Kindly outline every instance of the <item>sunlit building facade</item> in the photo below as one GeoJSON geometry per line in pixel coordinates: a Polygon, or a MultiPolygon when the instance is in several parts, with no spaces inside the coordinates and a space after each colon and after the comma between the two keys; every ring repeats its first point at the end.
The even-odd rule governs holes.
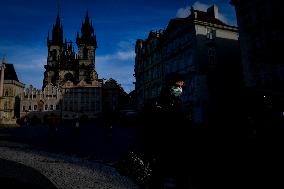
{"type": "Polygon", "coordinates": [[[0,127],[4,125],[16,125],[16,121],[20,116],[20,95],[23,93],[24,89],[24,84],[19,81],[15,70],[13,64],[9,64],[7,63],[5,58],[3,58],[2,63],[0,66],[1,70],[0,71],[0,127]]]}
{"type": "Polygon", "coordinates": [[[25,89],[24,94],[23,92],[20,96],[21,102],[21,117],[23,117],[27,115],[29,115],[29,117],[37,116],[37,118],[41,118],[42,119],[44,115],[50,114],[51,112],[57,115],[61,114],[60,113],[61,104],[60,104],[62,96],[61,90],[57,87],[50,83],[50,84],[46,85],[44,89],[43,90],[34,88],[32,85],[25,89]]]}

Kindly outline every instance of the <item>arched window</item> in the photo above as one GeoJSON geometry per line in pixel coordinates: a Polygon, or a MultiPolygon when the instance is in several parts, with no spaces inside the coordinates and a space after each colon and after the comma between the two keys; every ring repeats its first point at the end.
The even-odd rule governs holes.
{"type": "Polygon", "coordinates": [[[38,102],[39,111],[42,111],[43,109],[44,102],[41,100],[38,102]]]}
{"type": "Polygon", "coordinates": [[[54,49],[52,52],[52,58],[53,60],[57,60],[57,51],[54,49]]]}
{"type": "Polygon", "coordinates": [[[7,100],[4,104],[4,110],[8,110],[8,103],[7,100]]]}
{"type": "Polygon", "coordinates": [[[73,83],[73,75],[70,73],[68,73],[64,75],[65,82],[66,81],[72,81],[73,83]]]}

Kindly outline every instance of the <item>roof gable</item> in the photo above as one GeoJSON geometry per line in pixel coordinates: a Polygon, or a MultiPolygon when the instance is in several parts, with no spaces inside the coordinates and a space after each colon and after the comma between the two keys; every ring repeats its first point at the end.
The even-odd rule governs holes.
{"type": "Polygon", "coordinates": [[[5,64],[4,76],[4,80],[14,80],[18,82],[19,82],[16,72],[14,68],[13,64],[5,64]]]}

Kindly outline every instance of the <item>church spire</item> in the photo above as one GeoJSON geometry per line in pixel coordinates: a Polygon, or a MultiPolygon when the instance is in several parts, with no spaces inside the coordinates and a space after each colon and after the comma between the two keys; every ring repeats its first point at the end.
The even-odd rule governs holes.
{"type": "Polygon", "coordinates": [[[53,24],[52,35],[52,44],[57,45],[61,45],[63,42],[63,28],[60,20],[59,7],[59,2],[58,5],[58,11],[56,19],[56,22],[54,26],[53,24]]]}
{"type": "Polygon", "coordinates": [[[85,18],[85,23],[88,23],[89,21],[89,19],[88,10],[87,10],[85,18]]]}
{"type": "Polygon", "coordinates": [[[96,36],[94,34],[94,29],[92,25],[92,21],[90,24],[90,20],[88,11],[87,10],[84,22],[82,23],[81,32],[81,37],[79,37],[78,33],[77,36],[77,40],[76,38],[77,43],[82,43],[89,44],[93,45],[97,47],[96,38],[96,36]]]}
{"type": "Polygon", "coordinates": [[[56,25],[59,26],[60,26],[60,22],[59,9],[58,12],[56,20],[56,25]]]}

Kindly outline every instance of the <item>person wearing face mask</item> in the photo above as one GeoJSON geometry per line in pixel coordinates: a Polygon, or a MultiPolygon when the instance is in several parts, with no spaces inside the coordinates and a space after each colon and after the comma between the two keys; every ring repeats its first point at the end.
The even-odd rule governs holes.
{"type": "Polygon", "coordinates": [[[176,114],[181,112],[181,98],[182,92],[184,85],[184,79],[182,75],[174,72],[174,73],[167,74],[165,78],[165,84],[162,89],[160,93],[159,99],[159,103],[161,106],[163,112],[166,113],[172,113],[176,114]]]}
{"type": "Polygon", "coordinates": [[[187,174],[188,170],[186,165],[188,161],[185,148],[186,142],[186,126],[185,122],[186,118],[181,109],[182,102],[181,98],[185,84],[185,80],[183,75],[175,72],[166,75],[164,84],[161,90],[154,113],[152,112],[150,127],[152,128],[148,138],[150,141],[148,146],[155,155],[156,159],[156,162],[153,168],[153,176],[148,187],[157,189],[166,187],[165,183],[173,182],[176,188],[180,188],[184,189],[189,188],[189,179],[187,174]]]}
{"type": "MultiPolygon", "coordinates": [[[[187,155],[188,154],[184,147],[186,143],[185,140],[186,136],[185,128],[189,125],[184,123],[186,118],[181,109],[182,102],[181,99],[185,82],[184,76],[178,73],[171,73],[166,75],[164,84],[157,99],[152,99],[145,103],[142,115],[140,117],[137,127],[137,137],[135,142],[129,149],[130,152],[128,157],[134,157],[130,154],[136,154],[143,163],[144,164],[150,165],[150,177],[146,176],[146,181],[144,179],[146,167],[138,168],[139,171],[134,173],[129,173],[129,177],[133,178],[139,185],[141,189],[143,188],[154,189],[163,189],[168,187],[169,182],[174,179],[175,181],[176,188],[186,189],[189,188],[187,181],[189,180],[186,173],[189,169],[185,165],[188,160],[187,155]],[[143,178],[142,183],[139,178],[143,178]]],[[[134,158],[127,158],[122,162],[126,162],[130,159],[136,159],[134,158]]],[[[121,168],[127,171],[127,168],[121,168]]],[[[119,168],[124,166],[118,165],[119,168]]],[[[128,169],[132,170],[133,166],[128,169]]]]}
{"type": "Polygon", "coordinates": [[[182,93],[182,87],[180,86],[173,86],[172,88],[171,86],[171,91],[174,96],[179,97],[182,93]]]}

